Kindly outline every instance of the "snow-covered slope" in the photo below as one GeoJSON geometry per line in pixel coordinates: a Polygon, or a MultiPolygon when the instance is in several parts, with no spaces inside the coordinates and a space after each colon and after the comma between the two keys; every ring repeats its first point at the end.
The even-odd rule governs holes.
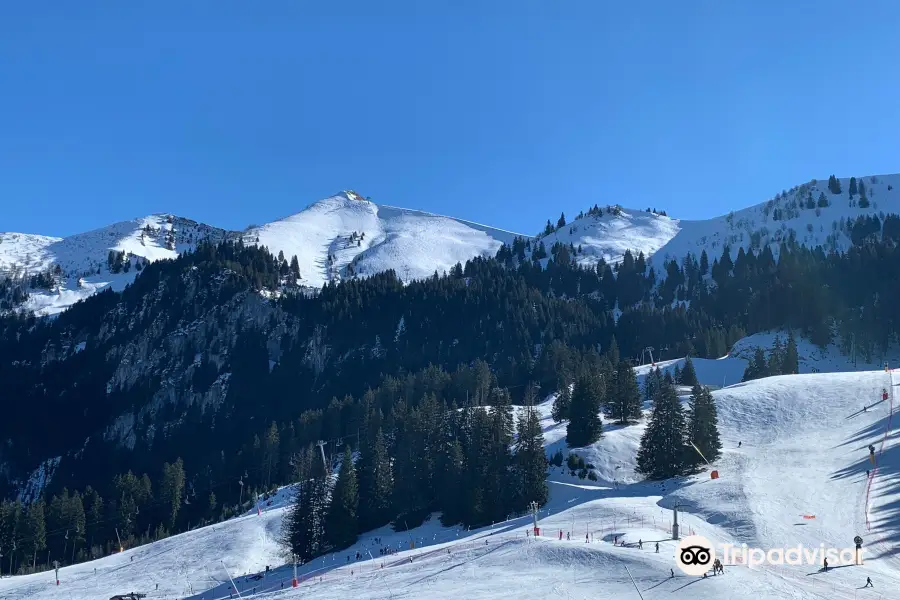
{"type": "Polygon", "coordinates": [[[327,282],[354,276],[366,276],[392,269],[405,281],[448,271],[458,262],[462,263],[476,256],[493,256],[503,243],[509,243],[517,234],[469,222],[419,211],[378,205],[352,192],[345,192],[313,204],[298,214],[246,231],[245,241],[266,246],[274,255],[282,251],[287,259],[297,255],[303,284],[318,287],[327,282]]]}
{"type": "Polygon", "coordinates": [[[156,260],[176,257],[179,253],[193,248],[204,239],[221,240],[232,233],[187,219],[165,213],[113,224],[99,229],[62,238],[16,233],[0,233],[0,276],[21,277],[28,278],[49,271],[54,281],[49,288],[33,287],[24,308],[40,315],[54,314],[108,286],[118,290],[123,288],[133,280],[143,265],[156,260]],[[108,260],[110,251],[125,253],[126,260],[119,268],[110,268],[108,260]]]}
{"type": "MultiPolygon", "coordinates": [[[[848,230],[841,226],[862,216],[882,216],[886,214],[900,214],[900,174],[859,177],[864,183],[869,206],[864,208],[859,205],[860,194],[849,197],[850,178],[840,179],[841,194],[833,194],[829,189],[827,180],[814,180],[779,193],[768,201],[712,219],[695,221],[679,220],[677,234],[654,252],[654,265],[661,265],[663,261],[674,258],[680,260],[690,252],[698,258],[705,249],[711,262],[720,255],[727,244],[734,259],[740,247],[760,249],[768,244],[777,258],[779,244],[793,234],[798,243],[812,247],[821,245],[827,250],[844,251],[851,245],[848,230]],[[829,205],[823,207],[818,206],[822,194],[829,205]],[[811,198],[813,207],[808,207],[811,198]]],[[[657,269],[658,274],[664,275],[663,271],[657,269]]]]}
{"type": "Polygon", "coordinates": [[[392,269],[405,281],[448,271],[455,265],[477,256],[493,256],[503,243],[511,242],[517,234],[461,220],[408,209],[377,205],[352,192],[342,193],[315,203],[295,215],[239,233],[228,231],[171,215],[154,215],[63,238],[17,233],[0,233],[0,277],[29,278],[43,272],[52,274],[52,284],[30,287],[30,296],[23,308],[44,315],[54,314],[108,286],[121,289],[135,278],[137,265],[165,258],[175,258],[178,253],[194,248],[199,241],[243,238],[246,243],[264,245],[275,255],[282,251],[288,261],[297,256],[302,285],[314,287],[355,276],[366,276],[392,269]],[[110,250],[126,253],[128,270],[109,269],[108,260],[110,250]]]}
{"type": "MultiPolygon", "coordinates": [[[[645,598],[821,599],[894,598],[900,582],[900,563],[894,551],[900,535],[896,507],[900,501],[900,447],[892,417],[900,376],[883,371],[780,376],[729,386],[715,392],[724,453],[714,466],[721,476],[711,480],[709,472],[659,483],[642,481],[633,471],[635,453],[644,425],[624,427],[607,424],[600,442],[574,451],[593,463],[599,481],[581,480],[558,468],[550,468],[550,501],[540,512],[541,537],[525,536],[532,519],[527,515],[475,531],[441,527],[435,518],[411,532],[393,532],[388,527],[364,534],[353,547],[300,566],[300,587],[291,589],[292,568],[280,559],[276,539],[284,509],[285,489],[257,516],[257,512],[100,560],[62,569],[58,588],[51,573],[0,579],[0,598],[109,598],[113,593],[146,592],[148,600],[177,597],[209,600],[233,597],[230,575],[242,597],[269,598],[552,598],[636,597],[635,584],[645,598]],[[683,535],[700,534],[718,544],[746,544],[766,550],[781,547],[849,547],[855,535],[863,536],[865,565],[822,570],[820,562],[799,566],[754,566],[726,564],[725,576],[704,579],[683,575],[674,563],[675,542],[671,540],[671,509],[677,502],[683,535]],[[876,446],[877,471],[869,465],[867,446],[876,446]],[[265,570],[265,564],[276,568],[266,576],[247,577],[265,570]],[[387,546],[397,553],[383,557],[378,550],[387,546]],[[869,576],[877,587],[860,590],[869,576]]],[[[549,416],[552,397],[539,406],[547,450],[564,449],[565,423],[554,424],[549,416]]],[[[733,367],[727,360],[697,364],[698,377],[711,382],[722,380],[733,367]]]]}
{"type": "Polygon", "coordinates": [[[646,257],[652,255],[680,232],[679,221],[661,214],[618,207],[604,207],[596,211],[603,214],[589,213],[579,217],[540,239],[549,253],[556,242],[582,250],[576,253],[577,263],[587,266],[594,266],[601,258],[608,263],[615,263],[621,260],[627,250],[636,255],[642,251],[646,257]]]}

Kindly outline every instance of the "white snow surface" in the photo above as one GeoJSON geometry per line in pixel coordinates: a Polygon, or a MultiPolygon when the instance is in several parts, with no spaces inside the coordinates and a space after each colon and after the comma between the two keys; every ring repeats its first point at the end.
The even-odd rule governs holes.
{"type": "Polygon", "coordinates": [[[380,206],[351,192],[344,192],[313,204],[298,214],[246,231],[245,241],[266,246],[274,255],[282,251],[287,259],[297,255],[303,284],[315,287],[353,276],[367,276],[393,269],[404,282],[447,272],[457,263],[463,263],[476,256],[494,256],[503,243],[510,243],[518,234],[473,223],[420,211],[387,206],[380,206]]]}
{"type": "MultiPolygon", "coordinates": [[[[734,384],[715,391],[724,453],[713,466],[721,476],[711,480],[708,467],[696,475],[659,482],[646,482],[634,473],[634,459],[644,423],[624,427],[607,423],[598,443],[574,451],[593,464],[598,481],[581,480],[560,468],[550,467],[550,501],[540,512],[541,538],[525,537],[532,520],[527,515],[475,531],[441,527],[436,516],[410,532],[394,532],[388,527],[363,534],[354,546],[299,567],[300,587],[291,589],[292,569],[281,556],[275,540],[291,494],[285,487],[257,512],[88,563],[61,568],[58,588],[51,573],[0,579],[0,598],[69,599],[108,598],[115,593],[144,592],[149,600],[161,598],[228,599],[231,574],[242,597],[339,599],[356,598],[637,598],[629,573],[645,599],[668,598],[715,600],[897,598],[900,581],[900,519],[896,508],[900,502],[900,446],[891,414],[900,375],[880,370],[846,373],[803,373],[734,384]],[[682,574],[674,564],[675,544],[671,539],[671,507],[677,503],[683,535],[700,534],[718,544],[743,543],[766,550],[781,547],[850,547],[855,534],[864,537],[865,565],[822,570],[820,564],[793,566],[726,565],[725,575],[703,579],[682,574]],[[868,444],[876,446],[878,464],[867,499],[868,444]],[[275,570],[260,579],[249,579],[268,565],[275,570]],[[388,545],[398,553],[382,557],[378,549],[388,545]],[[872,578],[875,588],[862,590],[867,576],[872,578]],[[889,390],[889,401],[882,401],[882,390],[889,390]],[[613,546],[616,537],[627,545],[613,546]]],[[[548,454],[565,447],[565,424],[551,422],[552,396],[539,406],[548,454]]],[[[728,381],[740,357],[695,362],[699,378],[708,382],[728,381]]]]}

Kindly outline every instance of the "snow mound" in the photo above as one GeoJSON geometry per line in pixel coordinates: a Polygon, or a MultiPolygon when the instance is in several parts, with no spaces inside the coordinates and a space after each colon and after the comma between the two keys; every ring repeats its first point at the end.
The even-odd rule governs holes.
{"type": "Polygon", "coordinates": [[[656,213],[612,207],[611,212],[605,207],[602,215],[587,214],[568,223],[554,232],[541,238],[548,252],[557,243],[582,249],[575,259],[580,264],[586,266],[595,266],[601,259],[608,263],[616,263],[621,261],[626,251],[631,251],[636,257],[641,252],[647,257],[655,253],[680,232],[680,221],[656,213]]]}

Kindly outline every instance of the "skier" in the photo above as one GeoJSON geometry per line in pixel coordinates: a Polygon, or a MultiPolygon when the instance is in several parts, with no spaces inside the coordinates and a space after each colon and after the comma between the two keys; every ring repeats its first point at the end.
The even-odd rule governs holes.
{"type": "Polygon", "coordinates": [[[589,535],[587,532],[585,538],[585,543],[589,543],[589,535]]]}
{"type": "Polygon", "coordinates": [[[560,529],[559,534],[559,539],[561,542],[562,538],[562,532],[560,529]]]}
{"type": "Polygon", "coordinates": [[[655,553],[659,553],[659,542],[655,543],[655,553]]]}
{"type": "Polygon", "coordinates": [[[740,448],[742,444],[742,443],[740,440],[738,446],[740,448]]]}
{"type": "Polygon", "coordinates": [[[827,573],[828,567],[828,563],[827,558],[824,558],[824,571],[826,571],[827,573]]]}
{"type": "Polygon", "coordinates": [[[566,536],[567,541],[570,541],[570,532],[568,532],[567,531],[566,536]]]}
{"type": "Polygon", "coordinates": [[[867,407],[868,406],[864,405],[863,410],[863,412],[867,412],[867,407]]]}
{"type": "Polygon", "coordinates": [[[618,545],[618,535],[614,536],[614,546],[617,545],[618,545]]]}
{"type": "Polygon", "coordinates": [[[867,477],[871,476],[870,475],[870,471],[868,470],[866,470],[867,477]]]}
{"type": "Polygon", "coordinates": [[[874,587],[874,585],[873,585],[870,577],[867,577],[866,585],[862,587],[874,587]]]}
{"type": "Polygon", "coordinates": [[[640,538],[639,541],[638,545],[639,549],[642,549],[642,541],[640,538]]]}
{"type": "Polygon", "coordinates": [[[671,569],[670,567],[670,577],[673,578],[674,578],[675,574],[674,573],[674,569],[671,569]]]}

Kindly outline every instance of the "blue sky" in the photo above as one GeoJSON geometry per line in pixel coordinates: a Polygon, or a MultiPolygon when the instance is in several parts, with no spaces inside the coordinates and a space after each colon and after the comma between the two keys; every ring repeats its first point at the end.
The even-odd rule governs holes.
{"type": "Polygon", "coordinates": [[[155,212],[169,212],[234,229],[296,213],[315,200],[350,187],[380,203],[430,210],[530,234],[564,210],[569,216],[594,203],[666,209],[671,216],[702,219],[762,201],[781,189],[817,177],[900,172],[900,83],[897,76],[899,6],[891,2],[670,1],[653,2],[469,0],[282,2],[116,2],[83,0],[65,3],[23,2],[0,5],[0,230],[64,235],[155,212]]]}

